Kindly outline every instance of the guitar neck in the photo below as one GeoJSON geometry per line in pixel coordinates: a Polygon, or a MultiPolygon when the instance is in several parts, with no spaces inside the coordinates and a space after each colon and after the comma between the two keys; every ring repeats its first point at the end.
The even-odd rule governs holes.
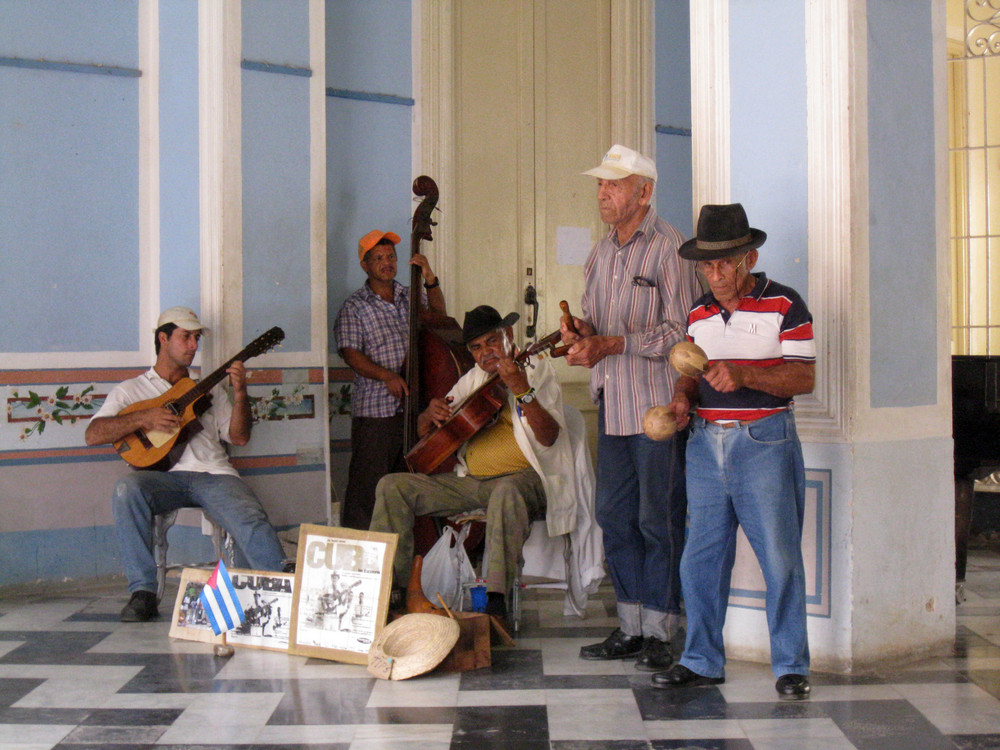
{"type": "Polygon", "coordinates": [[[248,352],[249,346],[228,360],[222,365],[207,376],[201,379],[196,385],[183,395],[176,400],[177,407],[184,408],[203,396],[210,391],[226,376],[226,370],[236,361],[244,361],[249,358],[248,352]]]}

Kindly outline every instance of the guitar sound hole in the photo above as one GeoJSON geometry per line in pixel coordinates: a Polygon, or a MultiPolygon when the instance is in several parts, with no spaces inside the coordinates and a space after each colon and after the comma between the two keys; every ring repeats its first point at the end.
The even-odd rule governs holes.
{"type": "Polygon", "coordinates": [[[144,448],[148,450],[153,448],[153,445],[146,436],[144,432],[140,430],[138,430],[134,433],[137,438],[144,448]]]}

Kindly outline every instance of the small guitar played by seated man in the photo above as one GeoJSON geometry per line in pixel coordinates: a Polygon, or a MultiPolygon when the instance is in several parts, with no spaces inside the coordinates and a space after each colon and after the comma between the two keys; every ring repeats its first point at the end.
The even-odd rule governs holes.
{"type": "MultiPolygon", "coordinates": [[[[244,364],[236,357],[224,366],[222,376],[228,375],[233,393],[232,404],[225,393],[217,392],[211,406],[197,416],[198,430],[186,430],[178,460],[167,470],[138,470],[117,481],[113,493],[113,514],[131,598],[120,613],[123,622],[143,622],[158,616],[156,571],[151,532],[153,516],[186,507],[201,507],[230,534],[236,545],[238,566],[265,571],[282,571],[284,552],[261,504],[230,463],[222,441],[245,446],[251,435],[252,421],[244,364]]],[[[156,363],[148,372],[115,386],[86,428],[87,445],[117,444],[140,434],[145,436],[168,435],[161,445],[172,444],[184,423],[194,420],[187,407],[177,408],[176,395],[200,389],[187,375],[202,335],[208,332],[191,309],[173,306],[160,315],[155,332],[156,363]]],[[[188,407],[198,399],[187,399],[188,407]]]]}
{"type": "Polygon", "coordinates": [[[398,592],[409,580],[413,556],[413,526],[415,515],[443,516],[479,509],[486,510],[488,614],[506,617],[505,594],[510,591],[521,560],[521,551],[533,520],[545,516],[550,537],[571,532],[576,522],[575,498],[572,491],[573,455],[565,424],[560,387],[548,360],[518,355],[512,341],[512,326],[520,317],[514,312],[502,319],[498,310],[483,304],[465,315],[462,338],[475,360],[475,366],[462,376],[444,399],[433,399],[418,419],[418,433],[425,438],[455,419],[489,381],[498,379],[504,388],[496,417],[472,435],[458,448],[458,463],[453,473],[431,475],[399,473],[387,475],[378,483],[371,530],[395,533],[399,536],[394,564],[394,587],[398,592]]]}

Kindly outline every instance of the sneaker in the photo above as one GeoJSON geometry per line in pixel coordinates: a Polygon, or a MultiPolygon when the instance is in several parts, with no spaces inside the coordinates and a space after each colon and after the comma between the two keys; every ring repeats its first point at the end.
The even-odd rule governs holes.
{"type": "Polygon", "coordinates": [[[150,591],[140,590],[132,593],[131,598],[121,611],[120,620],[124,622],[146,622],[159,617],[156,594],[150,591]]]}

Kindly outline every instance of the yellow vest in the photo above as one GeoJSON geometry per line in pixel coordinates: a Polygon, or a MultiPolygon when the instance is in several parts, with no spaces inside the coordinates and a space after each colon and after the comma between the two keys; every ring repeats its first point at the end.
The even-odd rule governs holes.
{"type": "Polygon", "coordinates": [[[465,459],[470,475],[477,477],[491,477],[520,471],[530,466],[514,436],[510,403],[507,401],[493,424],[483,428],[466,443],[465,459]]]}

